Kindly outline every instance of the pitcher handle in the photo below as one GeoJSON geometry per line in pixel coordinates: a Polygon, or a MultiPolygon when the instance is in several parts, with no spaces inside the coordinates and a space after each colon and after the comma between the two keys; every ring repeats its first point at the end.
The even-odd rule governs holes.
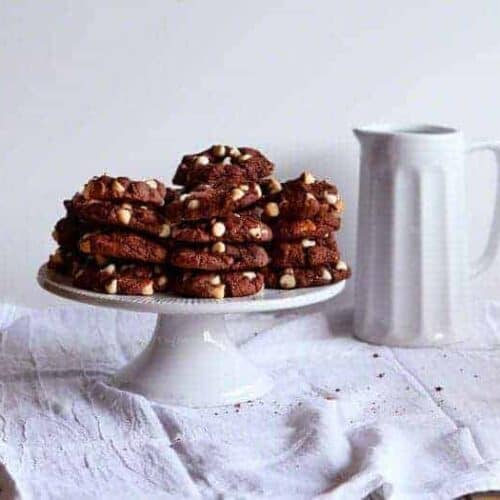
{"type": "Polygon", "coordinates": [[[477,277],[487,270],[492,264],[498,252],[500,244],[500,142],[485,142],[483,143],[477,143],[468,148],[467,153],[486,150],[494,153],[498,169],[497,174],[496,186],[495,205],[493,219],[485,249],[481,256],[472,264],[472,276],[477,277]]]}

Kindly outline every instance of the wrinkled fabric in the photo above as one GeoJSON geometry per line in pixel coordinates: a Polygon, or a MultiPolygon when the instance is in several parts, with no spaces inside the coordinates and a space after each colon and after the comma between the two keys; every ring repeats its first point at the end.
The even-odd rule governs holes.
{"type": "Polygon", "coordinates": [[[107,385],[111,375],[144,348],[154,328],[155,316],[80,307],[35,311],[0,305],[0,481],[5,498],[79,499],[88,498],[301,498],[357,499],[374,492],[383,499],[448,499],[474,491],[500,489],[500,397],[497,390],[500,385],[500,305],[491,302],[478,308],[480,342],[446,348],[400,349],[368,345],[351,338],[349,322],[339,321],[340,315],[330,318],[317,308],[298,314],[260,315],[227,317],[227,328],[245,356],[272,376],[275,389],[262,399],[232,406],[199,410],[157,404],[107,385]]]}

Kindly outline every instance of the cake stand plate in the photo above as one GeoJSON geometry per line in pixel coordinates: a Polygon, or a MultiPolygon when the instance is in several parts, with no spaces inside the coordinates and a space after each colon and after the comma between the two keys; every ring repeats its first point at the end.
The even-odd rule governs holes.
{"type": "Polygon", "coordinates": [[[148,296],[131,296],[102,294],[73,287],[69,279],[50,270],[44,265],[39,269],[38,282],[42,288],[64,298],[99,306],[142,312],[156,313],[158,317],[153,337],[143,352],[114,375],[112,383],[122,389],[137,393],[157,402],[192,407],[208,407],[233,404],[255,399],[267,393],[272,387],[271,379],[243,357],[226,333],[225,314],[276,311],[301,307],[325,301],[339,294],[345,288],[345,282],[314,288],[290,290],[265,290],[259,294],[245,298],[209,299],[189,299],[165,293],[148,296]]]}

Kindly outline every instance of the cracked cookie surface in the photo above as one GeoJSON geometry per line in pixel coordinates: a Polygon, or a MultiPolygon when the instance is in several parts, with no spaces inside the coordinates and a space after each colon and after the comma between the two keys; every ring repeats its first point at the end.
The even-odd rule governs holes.
{"type": "Polygon", "coordinates": [[[256,217],[251,215],[241,215],[236,213],[222,218],[214,218],[209,221],[203,221],[188,223],[182,223],[175,226],[172,230],[172,240],[181,242],[192,243],[208,243],[217,241],[221,241],[237,243],[254,242],[266,242],[272,240],[272,232],[270,228],[256,217]]]}
{"type": "Polygon", "coordinates": [[[336,243],[332,234],[328,239],[319,239],[305,238],[301,241],[297,242],[273,242],[268,250],[271,260],[271,264],[273,268],[301,267],[313,267],[326,264],[335,264],[340,258],[336,243]]]}
{"type": "Polygon", "coordinates": [[[78,246],[81,253],[126,260],[136,260],[141,262],[162,263],[166,262],[167,258],[167,249],[164,245],[146,237],[133,233],[116,231],[102,232],[99,231],[86,234],[80,238],[78,246]]]}
{"type": "Polygon", "coordinates": [[[261,184],[264,193],[264,197],[260,204],[262,208],[264,218],[289,218],[293,219],[321,217],[330,212],[340,217],[345,206],[338,191],[337,187],[323,180],[318,180],[310,173],[304,172],[299,178],[282,183],[273,178],[265,180],[261,184]]]}
{"type": "Polygon", "coordinates": [[[249,147],[235,147],[227,145],[215,145],[198,153],[185,155],[174,176],[173,183],[178,185],[191,186],[207,183],[211,184],[221,180],[233,179],[239,181],[255,181],[268,176],[274,171],[274,165],[260,151],[249,147]]]}
{"type": "Polygon", "coordinates": [[[166,206],[165,211],[167,218],[174,223],[181,222],[199,220],[228,216],[257,202],[262,196],[262,192],[260,187],[256,182],[234,183],[224,182],[213,185],[206,184],[198,186],[191,191],[176,196],[175,200],[171,202],[166,206]]]}
{"type": "Polygon", "coordinates": [[[155,292],[162,292],[166,290],[169,284],[169,279],[165,266],[132,263],[128,264],[110,262],[104,265],[100,266],[95,262],[88,262],[84,264],[77,265],[73,273],[73,282],[74,286],[85,289],[110,294],[139,295],[151,295],[155,292]]]}
{"type": "Polygon", "coordinates": [[[163,214],[157,209],[147,205],[136,205],[126,202],[119,203],[101,200],[87,200],[81,195],[76,195],[73,200],[72,206],[73,212],[79,220],[95,225],[102,226],[126,228],[133,230],[150,234],[162,238],[169,238],[171,231],[171,226],[163,214]]]}
{"type": "Polygon", "coordinates": [[[183,296],[199,298],[208,298],[221,299],[227,297],[241,297],[255,294],[261,291],[264,286],[264,278],[262,273],[250,271],[240,272],[227,272],[213,273],[184,271],[177,274],[173,280],[173,288],[175,292],[183,296]]]}
{"type": "Polygon", "coordinates": [[[301,240],[305,238],[313,238],[325,239],[329,238],[332,231],[337,231],[341,225],[341,219],[334,213],[330,213],[326,216],[323,216],[312,219],[281,219],[269,224],[273,232],[274,240],[278,241],[288,241],[301,240]]]}
{"type": "Polygon", "coordinates": [[[339,261],[334,265],[327,265],[308,268],[297,268],[273,269],[267,268],[262,271],[265,277],[265,283],[268,288],[279,289],[290,289],[323,286],[336,283],[349,278],[351,275],[351,270],[344,261],[339,261]]]}
{"type": "Polygon", "coordinates": [[[155,179],[143,180],[145,181],[132,180],[127,177],[112,177],[107,175],[103,175],[90,179],[83,188],[82,195],[85,199],[103,200],[147,204],[158,206],[162,206],[169,201],[174,194],[173,189],[167,189],[163,183],[155,179]]]}
{"type": "Polygon", "coordinates": [[[266,251],[263,247],[254,244],[242,245],[237,245],[221,242],[217,242],[212,245],[194,247],[182,246],[177,246],[171,249],[169,260],[170,264],[178,268],[214,271],[219,270],[229,270],[233,271],[244,270],[248,270],[265,267],[269,262],[269,257],[266,251]]]}

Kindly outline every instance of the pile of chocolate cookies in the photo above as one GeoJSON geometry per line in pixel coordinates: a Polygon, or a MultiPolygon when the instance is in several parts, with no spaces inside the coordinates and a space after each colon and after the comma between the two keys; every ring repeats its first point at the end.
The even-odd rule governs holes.
{"type": "Polygon", "coordinates": [[[343,204],[336,187],[307,173],[297,179],[282,183],[271,176],[275,165],[254,148],[217,145],[198,153],[184,156],[172,181],[181,188],[169,188],[158,180],[135,181],[124,177],[113,178],[105,175],[91,179],[81,191],[65,202],[66,216],[57,222],[53,235],[59,247],[49,259],[48,267],[72,277],[73,286],[109,294],[151,295],[156,292],[171,291],[182,296],[219,299],[252,295],[266,287],[287,289],[331,284],[350,277],[350,269],[340,258],[334,235],[339,228],[343,204]]]}
{"type": "Polygon", "coordinates": [[[338,282],[350,277],[350,269],[340,257],[334,233],[340,228],[343,209],[343,202],[336,187],[326,181],[318,181],[310,172],[305,172],[298,178],[281,184],[274,179],[267,180],[263,185],[265,196],[262,215],[264,219],[269,222],[273,232],[273,240],[269,248],[271,263],[265,272],[266,287],[290,289],[325,285],[338,282]]]}
{"type": "Polygon", "coordinates": [[[174,193],[158,180],[133,181],[125,177],[114,178],[104,175],[92,178],[71,200],[65,200],[66,216],[57,222],[52,235],[60,247],[49,258],[48,267],[72,276],[74,286],[95,291],[111,294],[150,295],[167,289],[168,275],[166,267],[168,251],[165,241],[171,235],[171,227],[164,214],[164,205],[174,193]]]}
{"type": "Polygon", "coordinates": [[[184,156],[172,181],[183,186],[179,197],[166,207],[167,218],[174,223],[170,259],[174,277],[173,290],[182,295],[209,298],[237,297],[255,294],[264,287],[264,278],[260,270],[269,265],[269,256],[263,245],[272,239],[272,231],[252,210],[262,197],[261,181],[272,173],[274,165],[257,150],[249,148],[238,148],[225,145],[216,145],[197,154],[184,156]]]}

